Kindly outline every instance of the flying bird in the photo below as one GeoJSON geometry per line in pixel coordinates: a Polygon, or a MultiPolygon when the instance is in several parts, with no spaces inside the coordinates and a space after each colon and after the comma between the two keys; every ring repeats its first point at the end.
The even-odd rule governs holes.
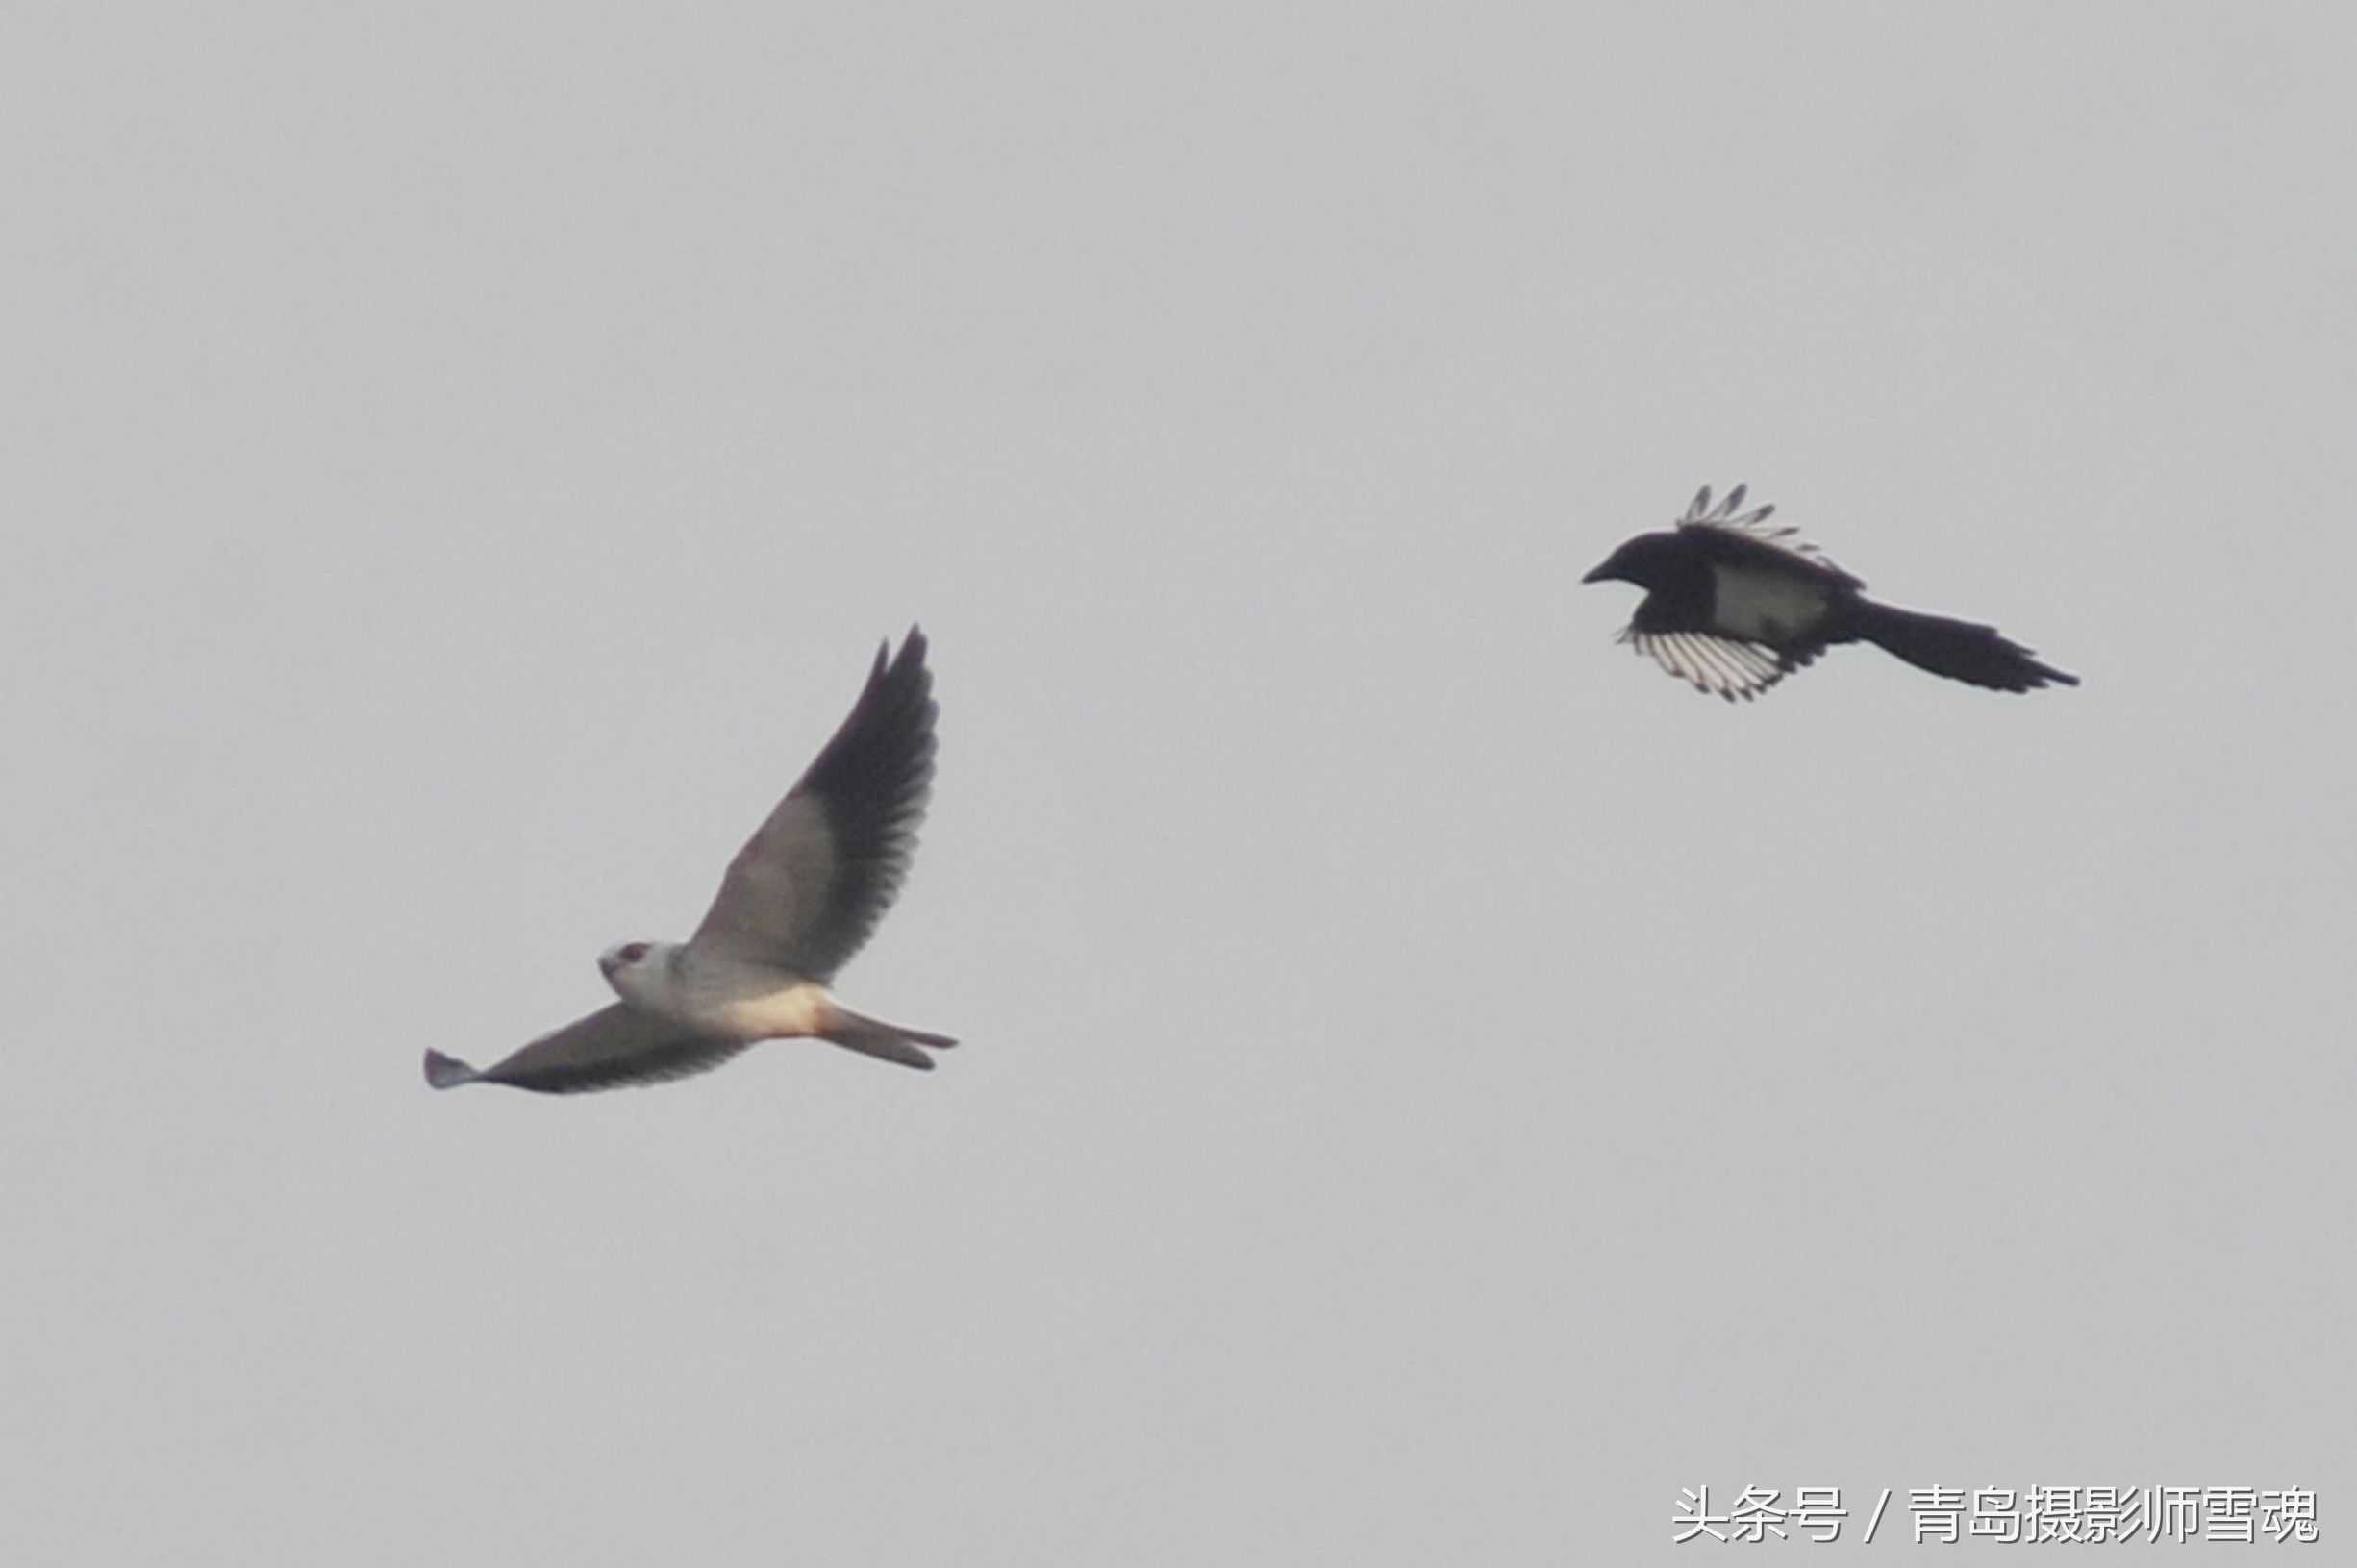
{"type": "Polygon", "coordinates": [[[1702,691],[1748,701],[1834,644],[1866,641],[1931,673],[1995,690],[2021,692],[2054,684],[2077,686],[2078,678],[2048,666],[1989,626],[1891,607],[1865,597],[1863,581],[1843,571],[1789,527],[1768,527],[1772,505],[1743,510],[1747,488],[1740,484],[1715,508],[1708,485],[1699,491],[1673,530],[1635,535],[1583,578],[1584,583],[1623,580],[1647,590],[1619,638],[1702,691]]]}
{"type": "Polygon", "coordinates": [[[884,1022],[842,1006],[828,988],[835,974],[864,945],[897,893],[908,869],[934,772],[936,714],[923,634],[913,627],[893,659],[882,647],[854,709],[810,767],[732,861],[714,903],[687,943],[634,940],[607,949],[597,962],[619,1000],[528,1044],[482,1070],[436,1051],[425,1053],[425,1077],[436,1089],[481,1082],[561,1094],[672,1079],[712,1070],[761,1039],[815,1037],[906,1067],[931,1069],[929,1051],[956,1044],[946,1036],[884,1022]]]}

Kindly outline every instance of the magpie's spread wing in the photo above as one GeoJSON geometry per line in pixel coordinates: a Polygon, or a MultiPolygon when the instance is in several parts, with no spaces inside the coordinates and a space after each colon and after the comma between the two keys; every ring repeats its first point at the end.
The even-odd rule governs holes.
{"type": "Polygon", "coordinates": [[[1776,684],[1790,669],[1808,662],[1808,657],[1788,659],[1762,645],[1696,631],[1644,632],[1632,626],[1623,632],[1620,638],[1700,690],[1726,698],[1749,700],[1776,684]]]}
{"type": "Polygon", "coordinates": [[[1710,486],[1702,486],[1677,524],[1680,529],[1696,531],[1694,536],[1716,559],[1765,567],[1799,568],[1816,577],[1825,577],[1854,590],[1866,586],[1863,581],[1838,567],[1818,546],[1802,538],[1793,528],[1768,524],[1775,508],[1768,504],[1747,510],[1742,510],[1748,486],[1739,484],[1714,508],[1710,486]]]}
{"type": "Polygon", "coordinates": [[[703,1037],[618,1001],[530,1043],[489,1067],[481,1070],[436,1051],[425,1053],[425,1075],[432,1087],[446,1088],[476,1082],[502,1083],[539,1092],[568,1093],[664,1081],[708,1071],[742,1051],[748,1042],[703,1037]]]}
{"type": "Polygon", "coordinates": [[[691,938],[696,946],[772,965],[823,983],[865,943],[898,891],[910,863],[933,776],[936,713],[922,631],[912,628],[895,658],[880,649],[865,686],[848,717],[784,800],[733,860],[714,903],[691,938]]]}

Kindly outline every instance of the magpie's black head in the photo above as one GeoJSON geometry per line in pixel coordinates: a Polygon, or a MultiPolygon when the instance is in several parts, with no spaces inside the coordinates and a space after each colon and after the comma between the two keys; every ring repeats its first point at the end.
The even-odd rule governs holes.
{"type": "Polygon", "coordinates": [[[1586,584],[1619,579],[1649,589],[1663,586],[1690,553],[1688,541],[1673,532],[1659,532],[1636,535],[1626,541],[1581,580],[1586,584]]]}

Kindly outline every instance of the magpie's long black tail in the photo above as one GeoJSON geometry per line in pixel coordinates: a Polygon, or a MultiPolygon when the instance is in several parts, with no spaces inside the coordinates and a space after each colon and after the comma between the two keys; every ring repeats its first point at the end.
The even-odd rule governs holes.
{"type": "Polygon", "coordinates": [[[2078,678],[2040,662],[2029,650],[2003,637],[1994,627],[1894,608],[1860,598],[1851,605],[1843,640],[1868,640],[1905,661],[1935,674],[1992,689],[2021,692],[2054,684],[2077,686],[2078,678]]]}

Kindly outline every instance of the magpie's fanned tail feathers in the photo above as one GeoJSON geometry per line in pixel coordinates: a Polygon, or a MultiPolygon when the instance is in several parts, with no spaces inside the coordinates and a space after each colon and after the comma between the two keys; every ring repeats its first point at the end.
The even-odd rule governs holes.
{"type": "Polygon", "coordinates": [[[2077,686],[2078,678],[2040,662],[2029,650],[2007,639],[1993,627],[1883,605],[1860,597],[1851,604],[1842,640],[1865,640],[1927,672],[1991,689],[2021,693],[2052,684],[2077,686]]]}

